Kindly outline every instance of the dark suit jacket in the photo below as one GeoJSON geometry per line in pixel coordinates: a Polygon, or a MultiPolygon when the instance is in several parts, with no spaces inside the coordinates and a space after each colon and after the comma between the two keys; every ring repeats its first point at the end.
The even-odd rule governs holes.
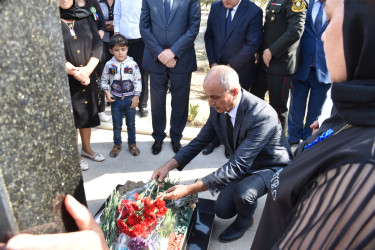
{"type": "Polygon", "coordinates": [[[312,17],[312,9],[314,4],[314,0],[310,0],[309,7],[306,17],[305,29],[300,42],[300,63],[297,71],[294,76],[295,79],[303,81],[306,81],[309,75],[311,68],[312,60],[316,48],[315,58],[316,68],[316,72],[317,80],[322,83],[330,83],[329,73],[326,65],[325,54],[323,48],[323,43],[321,37],[327,26],[328,22],[323,25],[319,32],[316,32],[314,23],[312,17]]]}
{"type": "Polygon", "coordinates": [[[254,55],[258,50],[260,46],[262,37],[262,10],[256,5],[249,1],[241,1],[235,14],[233,19],[227,36],[225,36],[225,27],[227,10],[220,0],[212,4],[207,23],[207,28],[204,36],[207,55],[210,66],[214,63],[223,64],[230,64],[232,68],[234,68],[239,75],[241,86],[248,90],[250,88],[250,84],[255,81],[255,60],[254,55]]]}
{"type": "Polygon", "coordinates": [[[151,72],[161,73],[166,71],[166,67],[158,60],[158,56],[164,49],[168,48],[172,50],[178,61],[175,67],[169,71],[176,73],[190,73],[197,69],[194,46],[194,42],[199,30],[201,13],[199,0],[174,0],[170,15],[169,22],[167,23],[164,10],[163,0],[143,0],[140,21],[140,32],[145,45],[145,49],[143,59],[143,68],[151,72]]]}
{"type": "Polygon", "coordinates": [[[280,75],[293,74],[296,72],[298,64],[297,60],[299,52],[299,42],[303,33],[306,15],[306,11],[307,5],[306,0],[299,0],[301,6],[305,6],[303,10],[299,11],[294,11],[294,0],[270,0],[266,8],[266,14],[264,28],[262,47],[262,53],[265,49],[269,48],[273,55],[269,68],[267,68],[262,60],[261,63],[262,69],[267,73],[280,75]]]}
{"type": "Polygon", "coordinates": [[[212,194],[216,194],[228,184],[235,180],[242,179],[251,174],[271,169],[275,170],[281,167],[287,166],[291,158],[291,150],[287,143],[276,113],[272,107],[267,103],[246,91],[242,90],[242,97],[237,112],[233,135],[234,149],[229,146],[228,138],[226,130],[226,119],[224,113],[220,114],[216,112],[214,108],[211,108],[210,116],[205,124],[196,138],[178,152],[174,157],[179,164],[178,170],[181,170],[217,135],[226,148],[233,155],[227,163],[211,174],[203,178],[203,182],[212,194]]]}

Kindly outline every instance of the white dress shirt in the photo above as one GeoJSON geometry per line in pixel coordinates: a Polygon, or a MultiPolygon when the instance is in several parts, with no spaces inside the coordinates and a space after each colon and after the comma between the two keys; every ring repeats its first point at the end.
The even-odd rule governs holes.
{"type": "MultiPolygon", "coordinates": [[[[170,9],[172,9],[173,4],[173,0],[170,0],[170,9]]],[[[165,0],[163,0],[163,7],[164,5],[165,0]]]]}
{"type": "Polygon", "coordinates": [[[129,39],[137,39],[141,38],[139,27],[140,18],[142,5],[142,0],[116,0],[114,8],[114,33],[118,32],[122,35],[129,39]]]}
{"type": "MultiPolygon", "coordinates": [[[[231,15],[232,21],[234,17],[237,9],[238,9],[238,7],[241,2],[241,0],[240,0],[238,4],[234,7],[233,8],[231,12],[231,15]]],[[[228,16],[229,10],[228,8],[227,11],[226,18],[228,16]]]]}
{"type": "Polygon", "coordinates": [[[238,101],[234,108],[229,112],[224,112],[229,114],[228,115],[231,117],[231,121],[234,128],[237,112],[242,96],[242,93],[241,88],[239,92],[237,99],[238,97],[238,101]]]}

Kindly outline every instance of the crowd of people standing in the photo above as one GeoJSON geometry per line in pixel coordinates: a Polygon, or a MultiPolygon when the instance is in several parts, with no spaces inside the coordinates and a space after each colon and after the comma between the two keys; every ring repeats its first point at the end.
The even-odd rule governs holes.
{"type": "MultiPolygon", "coordinates": [[[[259,197],[268,192],[267,202],[251,249],[374,249],[375,219],[373,208],[375,197],[374,178],[375,155],[374,151],[375,139],[375,74],[371,62],[375,56],[375,24],[371,20],[375,13],[375,3],[371,0],[270,0],[266,8],[264,26],[259,20],[259,8],[246,0],[224,0],[215,2],[211,7],[205,39],[207,52],[211,68],[202,84],[211,108],[209,117],[198,136],[182,149],[180,140],[186,121],[185,108],[192,71],[196,70],[194,43],[200,25],[200,2],[196,0],[143,0],[139,22],[139,32],[145,45],[142,67],[150,73],[151,93],[151,111],[160,117],[165,118],[165,98],[169,79],[171,83],[172,109],[178,109],[178,114],[172,114],[170,132],[175,156],[152,174],[152,179],[162,181],[173,168],[182,171],[190,161],[218,136],[228,152],[229,161],[212,173],[191,185],[177,185],[168,190],[163,199],[178,199],[185,196],[207,190],[214,195],[219,193],[215,207],[215,214],[222,218],[237,217],[220,235],[221,242],[230,242],[240,238],[253,224],[253,215],[259,197]],[[329,118],[317,126],[314,122],[311,128],[318,129],[313,135],[309,123],[301,126],[308,90],[310,94],[306,121],[314,121],[319,114],[327,91],[332,84],[331,99],[333,107],[329,118]],[[249,86],[241,83],[242,67],[247,64],[252,66],[259,62],[257,76],[249,86]],[[288,93],[292,86],[292,97],[289,116],[290,132],[285,138],[288,93]],[[236,48],[229,46],[230,35],[237,32],[236,38],[244,42],[236,48]],[[289,145],[305,140],[292,155],[289,145]],[[268,88],[270,104],[260,98],[268,88]],[[263,32],[261,41],[259,27],[263,32]]],[[[89,12],[76,6],[73,0],[59,0],[66,57],[66,65],[72,97],[75,124],[82,137],[82,155],[98,161],[105,159],[90,148],[90,127],[98,124],[97,97],[92,87],[93,73],[102,55],[102,41],[97,28],[89,17],[94,11],[89,12]]],[[[102,85],[109,102],[128,102],[125,111],[137,107],[141,89],[141,74],[134,61],[127,56],[132,39],[116,33],[109,41],[109,48],[114,57],[105,65],[103,73],[109,78],[109,88],[102,85]]],[[[68,196],[65,200],[66,206],[82,231],[63,235],[37,236],[20,235],[11,239],[7,247],[15,245],[19,248],[49,244],[49,246],[71,244],[78,248],[107,249],[102,232],[94,222],[87,209],[68,196]]],[[[153,154],[160,153],[165,135],[165,122],[157,125],[153,118],[153,154]]],[[[134,147],[129,146],[130,152],[134,155],[134,147]]]]}
{"type": "MultiPolygon", "coordinates": [[[[254,2],[242,0],[224,0],[213,2],[209,13],[204,39],[210,68],[219,65],[228,65],[238,73],[241,87],[263,100],[268,90],[270,104],[278,114],[281,125],[290,145],[299,144],[301,139],[306,140],[312,133],[310,126],[319,116],[331,85],[324,57],[323,44],[320,38],[327,25],[323,1],[311,0],[269,1],[265,8],[264,21],[262,11],[254,2]],[[288,101],[291,88],[290,112],[288,117],[288,101]],[[309,99],[307,113],[305,106],[309,99]]],[[[149,79],[150,85],[153,138],[152,153],[156,155],[162,150],[163,141],[166,136],[166,95],[169,90],[172,98],[171,105],[170,129],[169,133],[173,150],[176,154],[181,148],[180,140],[187,121],[191,73],[197,69],[194,47],[194,42],[199,30],[201,16],[200,1],[165,0],[160,2],[117,0],[75,0],[72,9],[83,9],[87,11],[84,17],[92,20],[102,41],[102,54],[92,76],[93,96],[97,106],[94,113],[97,112],[101,121],[110,120],[104,113],[105,105],[104,82],[100,80],[105,65],[112,57],[109,46],[109,39],[115,34],[122,34],[127,40],[127,55],[135,61],[140,72],[142,89],[139,95],[137,104],[141,118],[148,115],[147,105],[149,97],[149,79]]],[[[210,154],[221,142],[216,136],[203,150],[203,154],[210,154]]],[[[116,157],[121,149],[121,142],[114,137],[114,146],[109,156],[116,157]]],[[[90,149],[88,154],[83,149],[81,155],[93,159],[104,160],[104,156],[100,154],[100,158],[94,157],[90,149]]],[[[114,128],[122,129],[122,119],[117,121],[112,120],[114,128]]],[[[88,168],[87,162],[80,160],[83,171],[88,168]]],[[[107,100],[108,105],[114,105],[117,101],[107,100]]],[[[225,156],[230,159],[230,153],[226,149],[225,156]]],[[[112,82],[107,78],[110,91],[112,82]]],[[[133,123],[129,117],[125,120],[133,123]]],[[[135,144],[135,138],[131,144],[135,144]]]]}

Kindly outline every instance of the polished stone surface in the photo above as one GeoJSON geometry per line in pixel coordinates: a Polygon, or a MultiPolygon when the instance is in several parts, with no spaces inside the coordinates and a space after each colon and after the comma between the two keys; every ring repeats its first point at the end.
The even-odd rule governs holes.
{"type": "Polygon", "coordinates": [[[195,250],[208,249],[209,247],[210,239],[213,228],[214,221],[215,217],[215,213],[214,209],[215,205],[215,201],[207,199],[199,198],[196,210],[197,210],[195,221],[194,225],[191,231],[192,231],[188,241],[188,245],[187,249],[191,250],[195,250]]]}
{"type": "Polygon", "coordinates": [[[65,68],[65,59],[64,55],[58,5],[57,1],[37,0],[0,0],[0,139],[0,217],[1,221],[0,236],[1,240],[5,231],[9,230],[13,233],[23,232],[42,233],[61,232],[72,229],[63,218],[61,208],[63,197],[67,193],[74,194],[81,202],[85,202],[82,180],[78,157],[69,89],[65,68]]]}

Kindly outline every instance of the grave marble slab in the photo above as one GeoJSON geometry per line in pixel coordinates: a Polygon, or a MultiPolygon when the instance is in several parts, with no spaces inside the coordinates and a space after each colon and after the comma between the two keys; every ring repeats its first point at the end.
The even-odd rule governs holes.
{"type": "Polygon", "coordinates": [[[49,233],[62,232],[74,230],[74,225],[62,207],[64,194],[72,194],[82,202],[86,203],[77,149],[69,88],[65,67],[65,61],[59,14],[58,1],[38,0],[0,0],[0,145],[0,221],[0,241],[6,232],[14,234],[21,232],[38,233],[49,233]]]}

